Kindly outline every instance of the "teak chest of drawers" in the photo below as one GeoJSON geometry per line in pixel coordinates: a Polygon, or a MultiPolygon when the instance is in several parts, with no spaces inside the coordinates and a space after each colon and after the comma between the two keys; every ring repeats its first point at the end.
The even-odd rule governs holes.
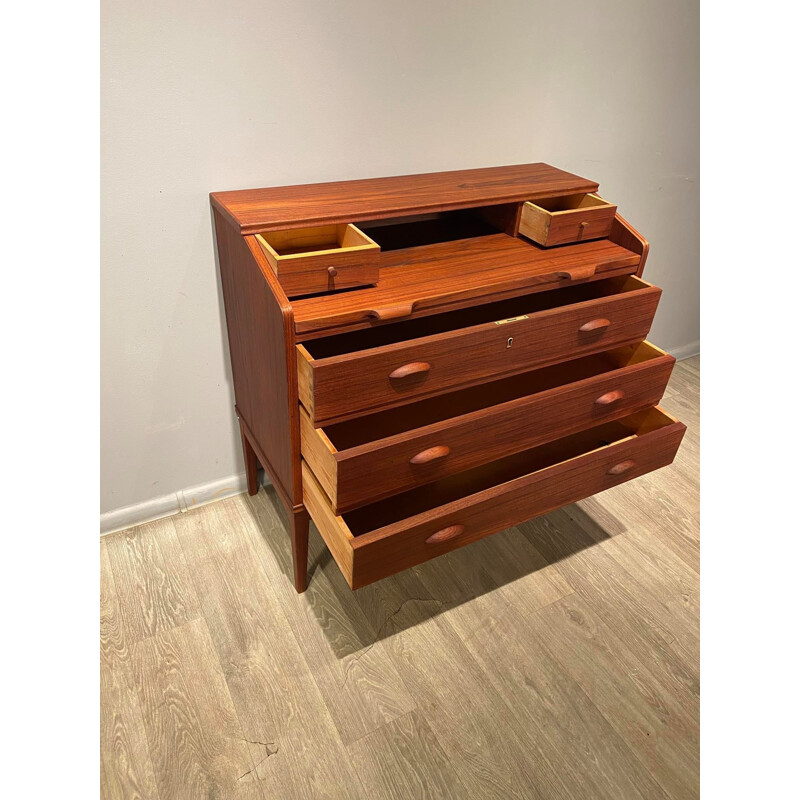
{"type": "Polygon", "coordinates": [[[235,389],[250,494],[256,494],[260,463],[289,511],[296,589],[306,588],[309,514],[353,589],[671,463],[686,428],[658,407],[675,360],[646,340],[662,292],[641,279],[649,244],[597,193],[598,184],[544,164],[525,165],[211,194],[235,389]]]}

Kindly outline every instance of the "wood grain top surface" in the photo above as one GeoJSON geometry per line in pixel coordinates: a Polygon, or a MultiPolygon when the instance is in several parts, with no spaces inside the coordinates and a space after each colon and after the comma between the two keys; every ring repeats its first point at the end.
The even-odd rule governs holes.
{"type": "Polygon", "coordinates": [[[238,226],[242,234],[313,225],[386,218],[405,214],[434,212],[511,202],[597,190],[599,184],[543,163],[529,164],[290,186],[211,193],[212,204],[238,226]]]}
{"type": "Polygon", "coordinates": [[[387,308],[409,308],[415,317],[472,304],[509,297],[528,292],[555,288],[569,284],[562,273],[592,266],[596,268],[595,277],[600,278],[634,272],[641,256],[608,240],[598,240],[547,250],[524,240],[501,234],[486,236],[380,253],[380,280],[377,286],[326,295],[318,295],[291,301],[299,341],[315,335],[372,326],[376,320],[375,313],[387,308]]]}

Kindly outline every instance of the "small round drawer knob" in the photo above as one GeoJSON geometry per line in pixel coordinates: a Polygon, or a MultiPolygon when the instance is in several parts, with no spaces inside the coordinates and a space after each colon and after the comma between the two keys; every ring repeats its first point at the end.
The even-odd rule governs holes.
{"type": "Polygon", "coordinates": [[[632,460],[626,460],[615,465],[608,470],[608,474],[615,476],[623,474],[627,472],[635,466],[635,462],[632,460]]]}
{"type": "Polygon", "coordinates": [[[603,329],[609,327],[611,324],[610,320],[601,318],[589,321],[579,327],[579,331],[584,332],[591,332],[603,329]]]}
{"type": "Polygon", "coordinates": [[[422,465],[447,457],[451,452],[448,446],[441,445],[439,446],[435,446],[422,451],[411,458],[409,463],[413,465],[422,465]]]}
{"type": "Polygon", "coordinates": [[[431,368],[431,364],[424,362],[413,362],[397,368],[389,374],[389,379],[402,379],[414,375],[420,375],[429,372],[431,368]]]}
{"type": "Polygon", "coordinates": [[[336,277],[338,275],[338,271],[335,267],[331,266],[330,265],[327,269],[328,275],[332,278],[336,277]]]}
{"type": "Polygon", "coordinates": [[[595,400],[595,404],[601,406],[607,406],[616,403],[624,397],[624,392],[617,390],[613,390],[602,395],[595,400]]]}
{"type": "Polygon", "coordinates": [[[455,524],[438,531],[430,536],[425,541],[426,544],[435,544],[450,540],[464,533],[465,529],[465,526],[460,524],[455,524]]]}

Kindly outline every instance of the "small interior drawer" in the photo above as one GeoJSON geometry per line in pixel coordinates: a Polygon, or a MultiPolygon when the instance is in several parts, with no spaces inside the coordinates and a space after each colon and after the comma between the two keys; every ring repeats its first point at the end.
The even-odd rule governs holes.
{"type": "Polygon", "coordinates": [[[610,234],[617,207],[595,194],[576,194],[563,197],[526,202],[523,206],[520,220],[519,233],[543,246],[551,246],[606,237],[610,234]]]}
{"type": "Polygon", "coordinates": [[[357,588],[494,533],[672,463],[686,427],[657,406],[482,466],[337,516],[312,470],[303,462],[303,501],[351,588],[357,588]]]}
{"type": "Polygon", "coordinates": [[[316,429],[304,407],[300,407],[302,456],[310,466],[337,513],[357,507],[530,448],[655,405],[661,399],[676,359],[648,342],[642,342],[420,401],[411,405],[316,429]]]}
{"type": "Polygon", "coordinates": [[[378,259],[380,246],[353,224],[342,224],[256,234],[256,238],[288,297],[378,283],[379,272],[378,259]]]}
{"type": "Polygon", "coordinates": [[[298,346],[298,394],[316,427],[416,401],[423,398],[598,352],[620,345],[643,341],[648,334],[662,290],[635,277],[625,277],[600,280],[433,316],[309,341],[298,346]]]}

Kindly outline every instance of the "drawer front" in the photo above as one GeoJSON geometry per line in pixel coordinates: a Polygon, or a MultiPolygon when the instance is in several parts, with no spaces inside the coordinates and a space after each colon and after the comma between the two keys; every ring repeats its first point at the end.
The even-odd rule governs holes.
{"type": "Polygon", "coordinates": [[[615,206],[609,209],[601,208],[588,210],[567,215],[554,215],[550,221],[546,241],[548,247],[563,244],[605,237],[610,234],[616,210],[615,206]]]}
{"type": "Polygon", "coordinates": [[[507,481],[358,536],[353,536],[344,517],[335,514],[325,494],[308,465],[303,463],[304,502],[351,588],[355,589],[527,520],[572,503],[669,464],[674,458],[685,431],[684,425],[653,409],[669,421],[663,426],[588,452],[512,480],[507,481]]]}
{"type": "Polygon", "coordinates": [[[357,588],[519,523],[572,503],[669,464],[673,461],[686,427],[676,422],[668,427],[594,451],[522,478],[439,508],[397,524],[353,539],[352,588],[357,588]]]}
{"type": "Polygon", "coordinates": [[[301,262],[290,265],[281,265],[277,278],[288,297],[325,292],[339,289],[376,284],[379,278],[378,253],[363,252],[361,253],[333,253],[329,256],[316,256],[305,259],[301,262]]]}
{"type": "Polygon", "coordinates": [[[302,345],[298,346],[299,396],[316,426],[404,404],[428,396],[594,353],[618,345],[643,340],[649,331],[661,292],[659,288],[643,283],[643,288],[610,297],[592,300],[516,318],[512,321],[503,320],[368,350],[314,360],[302,345]]]}
{"type": "Polygon", "coordinates": [[[289,297],[377,283],[379,275],[379,260],[380,248],[374,241],[355,226],[342,224],[271,232],[256,235],[256,240],[286,293],[289,297]]]}
{"type": "Polygon", "coordinates": [[[656,358],[513,400],[338,452],[334,454],[321,431],[313,427],[304,411],[300,413],[304,422],[301,426],[303,454],[328,494],[336,511],[347,510],[509,455],[657,404],[663,394],[674,364],[674,357],[652,348],[656,358]]]}
{"type": "Polygon", "coordinates": [[[534,203],[524,203],[521,213],[519,233],[547,247],[605,237],[610,234],[615,216],[617,207],[608,203],[595,195],[588,195],[585,201],[598,204],[587,207],[580,207],[552,212],[534,203]]]}

